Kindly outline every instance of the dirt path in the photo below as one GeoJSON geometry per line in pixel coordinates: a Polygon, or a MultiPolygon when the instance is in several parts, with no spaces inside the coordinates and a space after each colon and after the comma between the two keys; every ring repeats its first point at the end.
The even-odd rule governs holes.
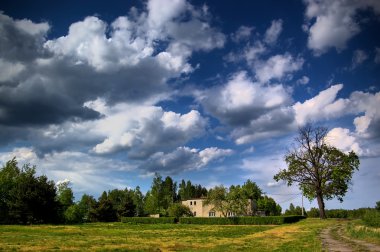
{"type": "Polygon", "coordinates": [[[322,231],[320,236],[322,240],[323,247],[325,250],[333,252],[338,251],[342,252],[361,251],[369,251],[380,252],[380,246],[363,241],[351,238],[344,235],[344,225],[340,224],[336,226],[330,227],[322,231]]]}
{"type": "Polygon", "coordinates": [[[332,228],[333,227],[328,227],[330,228],[324,229],[321,233],[321,237],[324,250],[325,249],[328,251],[334,251],[349,252],[354,251],[350,246],[346,244],[339,240],[333,238],[332,234],[331,236],[332,228]]]}

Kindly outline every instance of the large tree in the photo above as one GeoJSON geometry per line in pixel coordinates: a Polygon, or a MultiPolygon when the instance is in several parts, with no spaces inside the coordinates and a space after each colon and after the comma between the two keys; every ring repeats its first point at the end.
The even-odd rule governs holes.
{"type": "Polygon", "coordinates": [[[145,212],[149,214],[159,214],[164,216],[167,215],[167,211],[171,204],[173,204],[177,197],[176,190],[177,192],[177,183],[173,182],[172,178],[168,176],[163,180],[161,176],[157,172],[152,182],[151,189],[147,193],[145,199],[145,212]]]}
{"type": "Polygon", "coordinates": [[[359,157],[352,151],[347,154],[332,146],[327,143],[327,128],[323,127],[317,127],[309,124],[299,129],[298,135],[295,139],[295,146],[285,157],[285,162],[289,168],[282,170],[274,176],[275,181],[284,180],[290,186],[294,183],[298,183],[300,189],[305,196],[310,200],[317,199],[320,212],[320,218],[326,218],[324,200],[329,200],[335,197],[342,202],[352,178],[353,172],[359,168],[359,157]]]}
{"type": "Polygon", "coordinates": [[[206,188],[199,184],[195,184],[193,185],[189,179],[186,183],[185,180],[182,180],[180,184],[179,183],[178,195],[178,199],[182,201],[187,200],[194,198],[203,198],[207,196],[207,192],[208,192],[206,188]]]}
{"type": "Polygon", "coordinates": [[[259,198],[257,202],[258,206],[258,208],[260,211],[264,211],[266,216],[276,216],[281,215],[281,212],[282,210],[280,205],[276,203],[274,199],[270,197],[266,196],[259,198]]]}
{"type": "Polygon", "coordinates": [[[135,216],[139,217],[144,216],[144,196],[142,192],[141,191],[139,186],[137,186],[133,192],[133,200],[135,207],[136,205],[135,216]]]}
{"type": "Polygon", "coordinates": [[[58,203],[56,200],[56,189],[53,181],[49,181],[46,176],[36,176],[36,167],[26,164],[20,169],[15,158],[7,162],[4,167],[0,169],[0,223],[15,224],[50,223],[58,221],[58,203]]]}
{"type": "MultiPolygon", "coordinates": [[[[56,184],[57,191],[57,195],[56,199],[60,204],[60,208],[59,213],[61,220],[62,221],[66,221],[66,213],[65,213],[70,207],[74,205],[74,197],[72,189],[70,187],[70,181],[66,180],[65,181],[61,181],[56,184]]],[[[72,207],[69,212],[67,216],[73,216],[73,211],[76,207],[72,207]]]]}
{"type": "Polygon", "coordinates": [[[206,200],[204,201],[205,205],[214,205],[213,210],[221,212],[224,217],[227,217],[227,215],[230,210],[230,206],[228,200],[228,192],[227,188],[222,185],[218,186],[216,186],[213,188],[209,190],[206,200]]]}

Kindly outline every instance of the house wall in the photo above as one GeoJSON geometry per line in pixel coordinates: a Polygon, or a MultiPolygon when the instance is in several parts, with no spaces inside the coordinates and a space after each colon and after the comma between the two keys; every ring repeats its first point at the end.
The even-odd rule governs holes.
{"type": "Polygon", "coordinates": [[[188,206],[195,217],[223,217],[223,215],[221,212],[213,210],[213,207],[215,207],[211,204],[208,205],[204,204],[204,199],[189,199],[191,200],[182,201],[182,204],[188,206]],[[210,211],[211,212],[215,212],[215,216],[209,216],[210,211]]]}
{"type": "MultiPolygon", "coordinates": [[[[213,210],[214,206],[211,204],[206,205],[205,202],[204,204],[205,199],[189,199],[191,200],[182,201],[182,204],[189,207],[191,211],[195,217],[224,217],[222,213],[222,212],[217,211],[213,210]],[[210,216],[210,212],[214,212],[216,216],[210,216]]],[[[251,200],[250,199],[247,203],[247,211],[250,216],[253,213],[252,210],[253,205],[251,200]]],[[[236,215],[233,213],[227,213],[227,217],[234,216],[236,215]]]]}

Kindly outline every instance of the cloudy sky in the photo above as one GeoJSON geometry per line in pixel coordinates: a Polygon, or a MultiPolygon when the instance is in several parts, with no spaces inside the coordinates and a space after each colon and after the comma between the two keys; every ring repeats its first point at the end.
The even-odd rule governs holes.
{"type": "MultiPolygon", "coordinates": [[[[327,208],[354,208],[372,206],[379,200],[380,182],[380,41],[379,33],[380,15],[380,2],[375,0],[349,0],[345,1],[313,0],[270,1],[164,0],[134,1],[33,1],[5,0],[0,3],[0,163],[4,163],[15,155],[21,164],[27,162],[37,165],[38,173],[57,181],[69,178],[78,199],[83,192],[98,196],[103,190],[140,186],[144,191],[148,190],[154,173],[172,176],[175,180],[188,179],[206,186],[241,184],[250,178],[285,208],[291,203],[300,204],[301,200],[297,187],[288,188],[282,183],[275,183],[272,176],[281,168],[285,168],[283,158],[297,133],[297,128],[310,122],[329,127],[329,142],[344,151],[354,150],[361,158],[360,170],[354,175],[353,184],[342,205],[335,200],[327,202],[327,208]]],[[[315,202],[305,201],[305,207],[316,206],[315,202]]]]}

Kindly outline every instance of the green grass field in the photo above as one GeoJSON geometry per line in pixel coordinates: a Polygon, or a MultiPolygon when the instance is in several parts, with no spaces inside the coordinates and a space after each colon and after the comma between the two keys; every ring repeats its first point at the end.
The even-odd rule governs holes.
{"type": "Polygon", "coordinates": [[[321,251],[321,244],[318,234],[322,228],[336,224],[336,220],[330,220],[306,219],[294,224],[289,224],[277,226],[234,226],[171,224],[152,224],[138,225],[118,223],[101,223],[78,225],[45,225],[23,226],[0,226],[0,251],[20,250],[25,251],[57,250],[78,251],[106,251],[110,250],[123,251],[242,251],[321,251]]]}
{"type": "Polygon", "coordinates": [[[361,220],[355,220],[351,222],[346,226],[346,232],[349,236],[353,238],[362,240],[373,243],[379,245],[380,245],[380,228],[366,226],[365,223],[361,220]]]}

